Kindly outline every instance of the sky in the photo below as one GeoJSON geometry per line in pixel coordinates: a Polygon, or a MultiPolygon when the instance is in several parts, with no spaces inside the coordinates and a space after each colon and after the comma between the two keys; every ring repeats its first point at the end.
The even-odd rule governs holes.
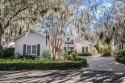
{"type": "Polygon", "coordinates": [[[95,15],[95,19],[94,22],[98,22],[103,20],[104,18],[105,20],[105,15],[104,17],[105,13],[108,13],[108,9],[112,6],[113,0],[83,0],[85,1],[84,4],[86,4],[82,7],[84,8],[89,12],[91,12],[91,6],[92,7],[95,5],[97,5],[97,9],[96,10],[98,11],[92,11],[95,15]],[[90,3],[90,4],[89,5],[89,3],[90,3]]]}
{"type": "MultiPolygon", "coordinates": [[[[105,21],[106,15],[107,13],[108,15],[108,9],[112,6],[113,0],[83,0],[83,5],[77,10],[79,11],[83,10],[83,9],[90,13],[92,15],[94,15],[94,20],[92,20],[92,22],[90,26],[91,27],[95,26],[94,25],[94,24],[99,23],[101,23],[105,21]],[[91,11],[91,7],[95,6],[93,5],[97,5],[97,8],[95,12],[95,10],[91,11]]],[[[73,7],[72,10],[74,11],[75,10],[76,11],[75,7],[73,7]]]]}

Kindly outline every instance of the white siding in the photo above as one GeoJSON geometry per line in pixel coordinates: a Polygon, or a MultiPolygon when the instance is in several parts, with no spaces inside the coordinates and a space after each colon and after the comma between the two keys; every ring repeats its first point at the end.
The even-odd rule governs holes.
{"type": "Polygon", "coordinates": [[[43,52],[46,48],[46,38],[45,37],[40,35],[36,33],[28,33],[28,34],[23,36],[19,38],[15,41],[15,53],[18,53],[22,55],[23,53],[23,46],[24,44],[29,45],[35,45],[40,44],[40,57],[42,57],[43,52]]]}
{"type": "Polygon", "coordinates": [[[91,44],[85,43],[80,43],[76,44],[77,53],[82,53],[82,47],[88,47],[88,52],[91,53],[92,53],[93,46],[91,44]]]}

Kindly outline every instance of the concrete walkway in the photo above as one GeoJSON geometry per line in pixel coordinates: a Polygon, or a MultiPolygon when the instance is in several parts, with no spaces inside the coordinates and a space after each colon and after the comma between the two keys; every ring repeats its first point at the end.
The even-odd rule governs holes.
{"type": "Polygon", "coordinates": [[[116,63],[115,58],[109,57],[105,57],[91,56],[93,57],[90,56],[88,57],[84,57],[87,59],[89,66],[86,70],[99,71],[114,71],[121,72],[125,72],[125,65],[117,62],[116,63]]]}

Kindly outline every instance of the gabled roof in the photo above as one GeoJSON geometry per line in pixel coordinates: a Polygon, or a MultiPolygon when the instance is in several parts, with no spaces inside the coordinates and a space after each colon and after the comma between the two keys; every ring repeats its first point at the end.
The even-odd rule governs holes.
{"type": "Polygon", "coordinates": [[[77,37],[74,39],[75,44],[76,43],[84,43],[93,44],[93,43],[83,38],[77,37]]]}
{"type": "Polygon", "coordinates": [[[22,34],[18,36],[13,39],[15,41],[21,37],[28,34],[29,33],[33,32],[41,36],[42,37],[46,37],[45,34],[39,32],[31,28],[30,27],[30,31],[22,33],[22,34]]]}

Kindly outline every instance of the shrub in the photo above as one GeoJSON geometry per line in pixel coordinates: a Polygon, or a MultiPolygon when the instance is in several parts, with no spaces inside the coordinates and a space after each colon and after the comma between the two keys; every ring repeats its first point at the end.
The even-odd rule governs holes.
{"type": "Polygon", "coordinates": [[[82,56],[92,56],[92,53],[80,53],[77,55],[82,56]]]}
{"type": "Polygon", "coordinates": [[[76,57],[79,55],[75,52],[73,52],[69,55],[71,56],[73,60],[76,60],[76,57]]]}
{"type": "Polygon", "coordinates": [[[16,58],[23,59],[23,58],[30,59],[35,59],[36,57],[37,56],[29,55],[21,55],[23,56],[19,56],[16,58]]]}
{"type": "Polygon", "coordinates": [[[58,55],[59,57],[64,59],[67,60],[68,59],[68,55],[65,51],[64,49],[59,49],[58,51],[58,55]]]}
{"type": "Polygon", "coordinates": [[[113,55],[112,51],[108,50],[107,50],[102,54],[102,56],[106,56],[106,57],[110,56],[114,56],[113,55]]]}
{"type": "Polygon", "coordinates": [[[43,53],[43,58],[50,59],[51,58],[51,54],[49,50],[45,50],[43,53]]]}
{"type": "Polygon", "coordinates": [[[117,53],[116,60],[117,61],[121,63],[125,64],[125,50],[121,50],[117,53]]]}
{"type": "Polygon", "coordinates": [[[85,65],[86,65],[85,59],[84,61],[73,61],[67,62],[53,61],[45,59],[39,59],[41,58],[37,59],[32,60],[34,59],[11,59],[7,58],[9,59],[0,59],[0,70],[31,70],[36,69],[34,70],[39,69],[67,69],[80,68],[84,66],[85,65]]]}
{"type": "Polygon", "coordinates": [[[14,57],[14,50],[16,49],[12,48],[5,48],[4,51],[4,56],[3,57],[5,58],[10,57],[14,57]]]}
{"type": "Polygon", "coordinates": [[[83,66],[86,66],[87,64],[87,59],[83,58],[80,60],[83,64],[83,66]]]}
{"type": "Polygon", "coordinates": [[[120,50],[117,54],[117,56],[125,56],[125,50],[120,50]]]}
{"type": "Polygon", "coordinates": [[[73,55],[69,55],[68,58],[68,60],[74,61],[73,55]]]}
{"type": "Polygon", "coordinates": [[[125,57],[121,56],[117,56],[116,58],[116,62],[117,61],[121,63],[125,64],[125,57]]]}
{"type": "Polygon", "coordinates": [[[98,52],[98,53],[102,54],[106,52],[104,51],[108,48],[104,45],[102,44],[96,44],[95,47],[98,52]]]}

